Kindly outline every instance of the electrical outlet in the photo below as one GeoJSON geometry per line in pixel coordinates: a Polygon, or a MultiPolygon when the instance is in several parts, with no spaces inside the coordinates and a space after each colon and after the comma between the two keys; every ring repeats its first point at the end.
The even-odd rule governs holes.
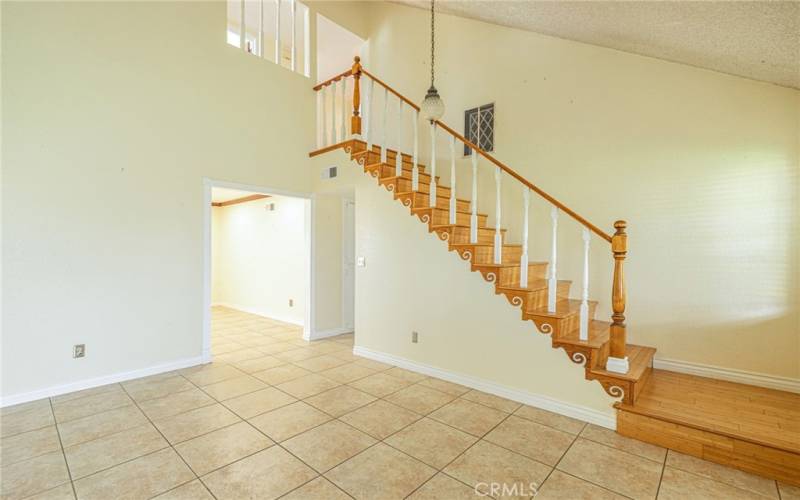
{"type": "Polygon", "coordinates": [[[289,307],[293,307],[293,299],[289,299],[289,307]]]}
{"type": "Polygon", "coordinates": [[[416,331],[412,331],[412,343],[418,343],[418,332],[416,331]]]}
{"type": "Polygon", "coordinates": [[[77,344],[73,346],[73,358],[80,358],[85,357],[85,344],[77,344]]]}

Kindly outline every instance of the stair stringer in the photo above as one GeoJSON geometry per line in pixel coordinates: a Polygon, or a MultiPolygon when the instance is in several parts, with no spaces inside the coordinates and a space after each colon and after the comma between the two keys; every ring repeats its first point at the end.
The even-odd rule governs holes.
{"type": "Polygon", "coordinates": [[[446,252],[448,245],[415,216],[410,216],[409,209],[383,189],[377,189],[377,180],[365,173],[356,184],[357,253],[366,259],[366,268],[357,273],[356,300],[356,344],[363,348],[437,367],[443,370],[477,377],[613,417],[612,399],[582,376],[583,368],[575,366],[575,361],[552,349],[551,340],[537,333],[528,321],[520,321],[519,308],[515,311],[505,296],[494,292],[479,273],[470,273],[471,263],[463,261],[463,254],[446,252]],[[425,350],[410,342],[411,331],[417,331],[425,350]]]}

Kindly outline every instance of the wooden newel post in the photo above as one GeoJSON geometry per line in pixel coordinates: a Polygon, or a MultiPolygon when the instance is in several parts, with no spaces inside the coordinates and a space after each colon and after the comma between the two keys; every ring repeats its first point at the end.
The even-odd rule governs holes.
{"type": "Polygon", "coordinates": [[[611,243],[613,255],[615,261],[612,291],[612,324],[610,328],[610,341],[609,358],[607,364],[607,370],[622,373],[628,373],[629,366],[625,351],[626,347],[626,327],[625,323],[626,295],[624,272],[624,262],[627,252],[627,236],[626,232],[627,222],[619,220],[614,223],[615,231],[611,243]]]}
{"type": "Polygon", "coordinates": [[[351,134],[354,136],[361,136],[361,128],[360,103],[360,80],[362,67],[360,63],[360,57],[355,55],[353,67],[352,65],[351,73],[354,79],[353,104],[353,114],[351,122],[351,134]]]}

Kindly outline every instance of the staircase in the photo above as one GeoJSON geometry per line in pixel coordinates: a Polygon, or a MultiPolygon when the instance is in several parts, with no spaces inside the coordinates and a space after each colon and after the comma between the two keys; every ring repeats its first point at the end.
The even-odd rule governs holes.
{"type": "MultiPolygon", "coordinates": [[[[717,381],[683,375],[682,384],[690,383],[691,390],[676,388],[674,374],[652,369],[655,348],[626,343],[625,308],[626,303],[623,266],[627,250],[626,222],[616,221],[614,235],[607,234],[440,121],[431,122],[431,138],[443,131],[450,144],[450,183],[457,179],[455,155],[457,141],[472,149],[472,199],[457,198],[454,187],[445,185],[437,172],[436,140],[431,140],[430,165],[420,164],[418,148],[419,107],[363,68],[357,58],[352,68],[313,88],[318,91],[319,147],[310,157],[342,149],[360,166],[434,234],[493,286],[495,294],[503,294],[512,307],[519,307],[522,321],[531,320],[539,333],[550,335],[553,348],[562,348],[571,361],[582,366],[586,380],[597,380],[608,394],[618,399],[618,432],[632,437],[795,484],[800,484],[800,437],[795,418],[800,418],[800,395],[787,393],[765,396],[762,389],[744,385],[728,392],[729,402],[719,400],[717,381]],[[768,425],[750,428],[749,434],[730,427],[709,425],[719,419],[714,404],[699,404],[687,410],[709,392],[708,400],[729,409],[754,393],[758,403],[776,400],[797,412],[786,418],[773,419],[768,425]],[[583,225],[584,257],[583,281],[579,299],[571,298],[572,281],[557,279],[557,244],[558,216],[563,213],[583,225]],[[610,244],[614,261],[611,322],[596,318],[597,301],[589,300],[589,243],[593,234],[610,244]],[[552,205],[552,249],[549,262],[528,260],[528,217],[530,193],[539,195],[552,205]],[[508,244],[501,217],[501,181],[505,177],[519,183],[523,190],[523,235],[521,243],[508,244]],[[403,120],[403,106],[410,110],[413,132],[411,152],[381,145],[402,144],[399,137],[386,137],[389,99],[395,99],[399,118],[403,120]],[[479,159],[490,163],[496,181],[494,225],[489,225],[489,215],[477,211],[479,159]],[[382,137],[375,139],[372,99],[376,98],[376,85],[383,90],[382,137]],[[361,78],[369,78],[365,104],[361,105],[361,78]],[[353,79],[352,108],[348,103],[347,82],[353,79]],[[687,403],[674,394],[697,391],[687,403]],[[663,407],[666,400],[677,407],[672,411],[663,407]],[[722,437],[729,440],[728,445],[720,445],[722,437]]],[[[774,406],[749,405],[749,411],[774,411],[774,406]]]]}

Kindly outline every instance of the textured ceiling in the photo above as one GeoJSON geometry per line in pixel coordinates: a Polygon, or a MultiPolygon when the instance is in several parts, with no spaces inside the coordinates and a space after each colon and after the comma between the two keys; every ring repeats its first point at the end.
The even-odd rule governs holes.
{"type": "MultiPolygon", "coordinates": [[[[487,22],[695,66],[800,89],[800,2],[792,1],[506,1],[439,0],[436,4],[437,11],[487,22]]],[[[427,1],[401,0],[397,3],[429,9],[431,4],[427,1]]]]}

